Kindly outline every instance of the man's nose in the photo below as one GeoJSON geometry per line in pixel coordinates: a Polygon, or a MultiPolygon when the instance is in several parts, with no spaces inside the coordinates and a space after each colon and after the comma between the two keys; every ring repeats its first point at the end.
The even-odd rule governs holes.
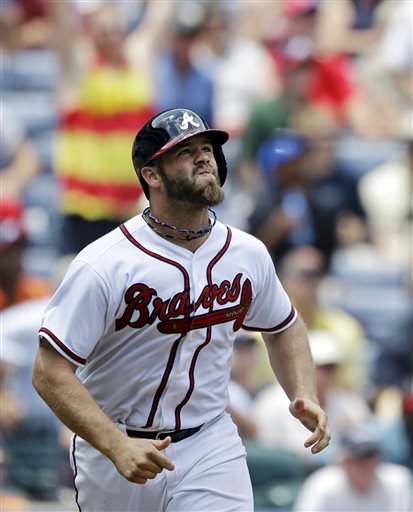
{"type": "Polygon", "coordinates": [[[197,162],[204,161],[208,161],[209,159],[209,153],[205,151],[201,148],[197,148],[195,152],[195,161],[197,162]]]}

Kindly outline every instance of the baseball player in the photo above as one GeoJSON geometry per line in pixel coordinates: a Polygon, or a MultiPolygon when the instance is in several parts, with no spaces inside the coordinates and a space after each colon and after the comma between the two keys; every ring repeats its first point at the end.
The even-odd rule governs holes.
{"type": "Polygon", "coordinates": [[[192,511],[253,511],[252,490],[246,463],[246,453],[234,424],[226,411],[233,342],[238,330],[262,331],[273,369],[291,401],[290,410],[312,433],[304,443],[314,454],[326,447],[330,437],[325,413],[318,404],[314,383],[313,367],[304,326],[278,279],[268,252],[262,243],[250,235],[219,222],[211,208],[222,201],[227,168],[222,146],[228,138],[227,132],[212,129],[193,111],[177,108],[156,115],[137,133],[132,150],[133,164],[149,202],[149,207],[79,253],[45,311],[39,335],[40,345],[33,375],[33,385],[55,413],[74,433],[71,452],[77,503],[80,511],[192,511]]]}

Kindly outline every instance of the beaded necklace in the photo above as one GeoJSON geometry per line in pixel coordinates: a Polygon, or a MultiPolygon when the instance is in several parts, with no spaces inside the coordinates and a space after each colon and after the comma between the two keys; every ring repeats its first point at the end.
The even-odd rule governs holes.
{"type": "Polygon", "coordinates": [[[171,225],[156,218],[151,212],[150,207],[147,207],[142,213],[143,218],[147,224],[154,232],[163,237],[178,240],[182,240],[189,241],[203,236],[210,233],[215,224],[217,219],[216,214],[212,209],[208,208],[208,211],[213,215],[213,220],[209,219],[209,223],[208,227],[201,230],[191,230],[184,228],[179,228],[171,225]],[[165,233],[158,229],[148,222],[148,219],[158,225],[172,230],[181,233],[185,233],[185,236],[182,237],[165,233]]]}

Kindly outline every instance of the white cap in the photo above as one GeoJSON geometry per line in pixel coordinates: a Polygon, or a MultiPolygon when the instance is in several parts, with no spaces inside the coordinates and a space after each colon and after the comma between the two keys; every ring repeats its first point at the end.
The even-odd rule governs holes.
{"type": "Polygon", "coordinates": [[[334,334],[326,330],[310,330],[308,333],[309,342],[311,351],[315,365],[320,366],[330,364],[339,364],[343,358],[343,352],[340,341],[334,334]]]}

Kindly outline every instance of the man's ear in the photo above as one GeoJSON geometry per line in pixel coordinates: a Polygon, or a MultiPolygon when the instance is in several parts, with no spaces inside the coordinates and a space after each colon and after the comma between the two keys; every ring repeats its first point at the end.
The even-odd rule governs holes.
{"type": "Polygon", "coordinates": [[[149,188],[159,188],[161,183],[161,179],[159,174],[155,166],[146,166],[141,169],[141,175],[147,184],[149,188]]]}

